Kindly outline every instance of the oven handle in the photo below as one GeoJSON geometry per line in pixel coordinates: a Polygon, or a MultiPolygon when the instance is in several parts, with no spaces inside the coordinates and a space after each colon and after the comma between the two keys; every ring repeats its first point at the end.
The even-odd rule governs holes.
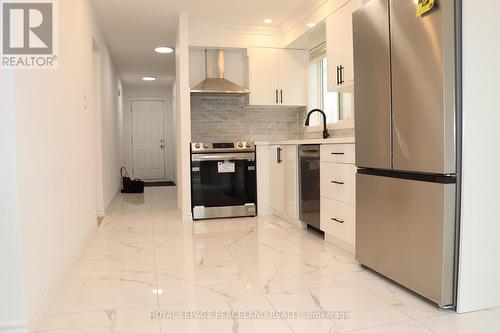
{"type": "Polygon", "coordinates": [[[235,153],[231,154],[227,153],[229,154],[193,154],[192,157],[192,161],[232,161],[249,160],[254,161],[255,159],[255,154],[253,153],[235,153]]]}

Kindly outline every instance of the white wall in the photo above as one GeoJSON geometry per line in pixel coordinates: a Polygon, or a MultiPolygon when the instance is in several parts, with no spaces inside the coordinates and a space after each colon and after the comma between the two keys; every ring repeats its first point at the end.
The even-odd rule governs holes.
{"type": "Polygon", "coordinates": [[[498,207],[499,200],[500,178],[495,175],[500,168],[500,134],[498,127],[500,120],[497,77],[500,72],[500,44],[497,39],[500,34],[500,26],[497,15],[500,11],[500,2],[487,0],[463,0],[463,120],[464,124],[463,137],[463,175],[460,267],[458,311],[464,312],[500,306],[500,240],[500,211],[498,207]]]}
{"type": "Polygon", "coordinates": [[[94,116],[96,117],[95,136],[97,148],[97,168],[96,173],[97,187],[97,216],[105,216],[107,209],[119,191],[121,187],[120,169],[123,164],[123,97],[121,81],[117,73],[105,40],[100,32],[97,26],[93,30],[94,49],[99,49],[93,56],[93,74],[92,83],[94,87],[91,92],[92,93],[91,104],[95,107],[94,116]]]}
{"type": "Polygon", "coordinates": [[[122,87],[120,79],[116,71],[105,42],[102,38],[98,38],[101,51],[101,59],[102,63],[101,68],[101,137],[102,169],[103,205],[105,212],[121,187],[120,169],[123,164],[123,150],[122,146],[123,130],[123,118],[122,87]]]}
{"type": "Polygon", "coordinates": [[[178,201],[178,207],[185,221],[189,221],[192,219],[191,208],[190,153],[191,131],[191,115],[190,98],[189,75],[189,24],[187,14],[181,13],[179,16],[178,28],[176,42],[176,78],[175,82],[176,86],[176,105],[177,155],[177,179],[178,201]]]}
{"type": "MultiPolygon", "coordinates": [[[[6,252],[14,258],[20,254],[15,247],[21,245],[23,277],[18,282],[24,280],[24,289],[27,312],[25,318],[32,324],[56,283],[66,271],[88,236],[96,226],[96,146],[94,140],[96,121],[89,99],[92,94],[92,41],[97,32],[92,11],[87,0],[67,0],[58,2],[59,38],[59,66],[58,70],[13,71],[10,96],[12,101],[7,110],[13,110],[5,114],[2,106],[2,124],[5,117],[12,131],[2,131],[2,145],[10,144],[4,156],[7,160],[2,166],[2,176],[10,180],[6,183],[2,182],[2,191],[10,190],[11,202],[2,199],[2,204],[9,203],[14,204],[6,213],[9,224],[2,223],[2,228],[9,228],[3,236],[8,237],[11,241],[0,245],[12,248],[11,252],[6,252]],[[15,212],[16,190],[19,209],[19,226],[15,226],[15,212]],[[12,112],[16,115],[15,124],[12,123],[12,112]],[[12,141],[13,131],[17,142],[12,141]],[[3,136],[9,136],[4,143],[3,136]],[[15,233],[20,227],[20,235],[15,233]]],[[[3,292],[0,303],[13,308],[8,320],[18,320],[16,313],[23,309],[22,301],[10,303],[3,292]]],[[[103,74],[109,78],[103,81],[105,85],[117,86],[116,76],[110,66],[110,61],[103,61],[103,74]]],[[[114,121],[104,115],[102,123],[105,131],[115,132],[117,128],[108,126],[114,121]]],[[[103,147],[103,152],[110,151],[117,141],[113,138],[112,143],[103,147]]],[[[103,107],[115,110],[113,97],[108,96],[111,102],[103,107]]],[[[107,52],[104,44],[99,46],[103,54],[107,52]]],[[[17,285],[12,285],[12,292],[21,295],[16,292],[17,285]]],[[[12,265],[14,275],[17,268],[12,265]]],[[[2,83],[5,75],[2,71],[2,83]]]]}
{"type": "Polygon", "coordinates": [[[131,134],[132,123],[131,122],[131,101],[135,99],[163,99],[165,102],[165,146],[166,180],[175,181],[176,177],[175,171],[176,163],[175,132],[175,125],[173,111],[173,105],[172,86],[153,86],[149,87],[141,86],[124,86],[123,118],[124,130],[123,138],[124,146],[124,164],[129,172],[132,173],[131,134]]]}
{"type": "Polygon", "coordinates": [[[23,282],[24,278],[23,273],[21,250],[20,226],[17,177],[16,133],[15,112],[12,99],[13,95],[12,73],[0,71],[0,154],[3,160],[0,167],[0,260],[2,264],[0,276],[0,332],[9,330],[22,329],[27,323],[26,299],[23,282]]]}

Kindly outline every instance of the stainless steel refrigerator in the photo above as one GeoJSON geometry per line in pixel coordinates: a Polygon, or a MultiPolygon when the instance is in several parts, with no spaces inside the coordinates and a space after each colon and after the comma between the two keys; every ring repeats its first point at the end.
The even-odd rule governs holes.
{"type": "Polygon", "coordinates": [[[418,17],[416,0],[371,0],[353,14],[355,85],[355,109],[357,181],[357,206],[356,257],[359,262],[436,303],[443,308],[453,306],[455,302],[457,201],[458,197],[457,180],[459,153],[458,70],[459,56],[458,9],[454,0],[438,0],[430,11],[418,17]]]}

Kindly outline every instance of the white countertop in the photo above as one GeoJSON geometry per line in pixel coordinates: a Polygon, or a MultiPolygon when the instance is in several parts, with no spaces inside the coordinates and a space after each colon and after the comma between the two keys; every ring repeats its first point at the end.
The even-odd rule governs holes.
{"type": "Polygon", "coordinates": [[[254,143],[258,146],[279,145],[297,145],[320,144],[350,144],[355,143],[355,137],[337,137],[339,138],[319,139],[315,139],[293,140],[271,141],[262,141],[254,143]]]}

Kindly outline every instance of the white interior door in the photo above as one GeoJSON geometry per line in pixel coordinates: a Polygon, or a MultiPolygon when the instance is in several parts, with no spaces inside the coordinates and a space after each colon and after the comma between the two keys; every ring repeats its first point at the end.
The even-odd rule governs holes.
{"type": "Polygon", "coordinates": [[[133,177],[145,180],[161,180],[165,179],[165,157],[164,106],[163,101],[132,101],[132,141],[133,177]]]}

